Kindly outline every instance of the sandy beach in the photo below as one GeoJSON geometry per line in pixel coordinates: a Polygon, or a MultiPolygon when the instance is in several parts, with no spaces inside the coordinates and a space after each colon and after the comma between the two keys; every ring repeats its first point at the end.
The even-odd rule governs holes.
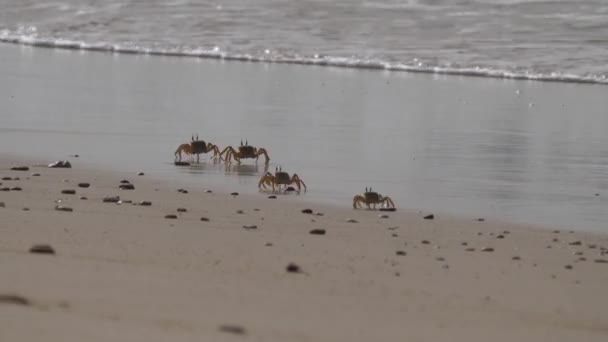
{"type": "Polygon", "coordinates": [[[319,205],[301,196],[280,195],[271,200],[266,193],[230,195],[241,187],[215,189],[161,180],[145,171],[140,177],[133,171],[101,171],[87,165],[85,160],[71,157],[72,169],[51,169],[44,166],[53,160],[28,160],[5,155],[0,156],[1,187],[11,190],[0,192],[0,341],[83,341],[391,341],[604,341],[608,335],[606,285],[608,281],[608,236],[503,223],[477,217],[454,217],[434,211],[434,220],[423,219],[429,212],[400,210],[388,213],[350,208],[351,202],[340,206],[319,205]],[[30,247],[40,244],[50,245],[56,254],[30,253],[30,247]],[[104,203],[103,198],[119,195],[122,203],[104,203]],[[123,179],[134,185],[135,190],[119,190],[123,179]],[[28,165],[29,171],[11,171],[10,167],[28,165]],[[324,236],[309,233],[314,229],[324,230],[324,236]],[[63,190],[75,190],[75,194],[63,194],[63,190]],[[89,188],[79,187],[79,183],[90,183],[89,188]],[[312,209],[313,214],[302,213],[302,209],[312,209]],[[58,206],[72,211],[55,210],[58,206]]]}

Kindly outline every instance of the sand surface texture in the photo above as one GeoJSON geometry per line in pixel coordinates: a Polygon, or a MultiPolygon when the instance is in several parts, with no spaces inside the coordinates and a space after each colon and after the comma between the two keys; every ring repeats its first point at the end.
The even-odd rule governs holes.
{"type": "Polygon", "coordinates": [[[608,236],[521,226],[471,218],[455,218],[436,213],[433,220],[424,220],[426,212],[353,210],[349,198],[342,207],[321,206],[306,201],[306,195],[268,198],[269,194],[229,195],[240,188],[236,181],[234,189],[206,189],[203,178],[199,187],[155,180],[154,175],[103,171],[87,168],[74,158],[72,169],[50,169],[40,165],[48,161],[25,161],[2,155],[0,167],[0,190],[0,341],[280,341],[606,341],[608,337],[607,298],[608,272],[608,236]],[[56,254],[30,253],[31,246],[48,244],[56,254]],[[119,190],[121,179],[134,185],[135,190],[119,190]],[[119,196],[123,203],[103,203],[104,197],[119,196]],[[11,166],[28,165],[29,171],[10,171],[11,166]],[[325,229],[325,235],[310,234],[313,229],[325,229]],[[142,200],[151,202],[150,206],[138,205],[142,200]],[[87,189],[78,185],[84,182],[91,184],[87,189]],[[303,209],[312,209],[312,214],[301,213],[303,209]],[[75,195],[61,192],[75,189],[75,195]]]}

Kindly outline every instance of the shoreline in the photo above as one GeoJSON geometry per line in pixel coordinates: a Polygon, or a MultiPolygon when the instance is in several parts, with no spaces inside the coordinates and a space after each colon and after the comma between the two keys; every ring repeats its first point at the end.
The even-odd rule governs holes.
{"type": "Polygon", "coordinates": [[[228,340],[303,341],[437,340],[476,341],[550,340],[555,341],[603,341],[608,333],[608,321],[603,314],[608,301],[603,294],[608,283],[608,237],[604,234],[529,229],[521,225],[459,219],[439,214],[434,220],[425,220],[417,213],[399,209],[380,219],[379,212],[309,204],[283,195],[274,200],[247,194],[233,196],[223,190],[206,193],[202,187],[189,186],[186,193],[177,191],[183,183],[157,180],[146,174],[81,168],[82,163],[74,162],[71,169],[32,167],[27,171],[10,171],[6,169],[26,161],[0,155],[0,162],[3,187],[20,187],[21,191],[1,191],[0,239],[0,306],[0,340],[94,341],[228,340]],[[34,244],[49,244],[55,251],[55,256],[27,253],[34,244]],[[117,195],[133,203],[103,203],[104,197],[117,195]],[[135,190],[118,190],[122,178],[134,185],[135,190]],[[55,211],[57,205],[74,209],[70,211],[55,211]],[[83,181],[91,184],[86,189],[76,186],[83,181]],[[61,194],[64,189],[74,189],[76,194],[61,194]],[[324,229],[324,235],[310,234],[314,230],[324,229]],[[136,205],[142,201],[151,201],[151,206],[136,205]],[[175,214],[177,219],[164,219],[164,215],[175,214]],[[311,207],[313,215],[300,212],[311,207]]]}

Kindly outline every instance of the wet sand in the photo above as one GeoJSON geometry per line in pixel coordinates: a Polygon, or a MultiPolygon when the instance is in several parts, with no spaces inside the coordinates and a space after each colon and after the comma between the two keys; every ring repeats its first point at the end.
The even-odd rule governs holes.
{"type": "Polygon", "coordinates": [[[159,179],[147,170],[99,171],[80,158],[71,158],[72,169],[50,169],[42,166],[53,160],[30,160],[0,155],[0,179],[0,188],[16,189],[0,193],[0,341],[201,341],[389,341],[604,341],[608,337],[607,300],[608,268],[608,236],[503,223],[477,217],[454,217],[435,211],[433,221],[422,218],[431,212],[353,210],[348,202],[338,206],[307,202],[305,196],[281,196],[271,200],[266,193],[229,194],[244,189],[237,181],[231,188],[209,188],[159,179]],[[31,246],[46,243],[54,249],[55,255],[30,253],[31,246]],[[108,196],[121,196],[122,204],[102,202],[108,196]],[[128,180],[135,190],[119,190],[121,180],[128,180]],[[29,165],[29,171],[9,171],[16,165],[29,165]],[[325,229],[325,235],[309,234],[312,229],[325,229]],[[293,273],[286,270],[292,262],[300,268],[293,273]],[[91,184],[87,189],[77,185],[84,182],[91,184]],[[135,205],[143,201],[151,202],[150,206],[135,205]],[[75,190],[75,194],[63,194],[62,190],[75,190]],[[73,211],[57,211],[56,205],[73,211]],[[312,208],[313,215],[300,212],[312,208]]]}

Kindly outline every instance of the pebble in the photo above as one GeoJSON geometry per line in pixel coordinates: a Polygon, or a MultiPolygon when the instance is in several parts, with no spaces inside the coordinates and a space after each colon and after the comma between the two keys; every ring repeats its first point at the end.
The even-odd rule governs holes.
{"type": "Polygon", "coordinates": [[[5,203],[4,202],[0,202],[0,208],[5,208],[5,203]]]}
{"type": "Polygon", "coordinates": [[[25,207],[21,209],[23,210],[21,211],[27,211],[31,210],[27,207],[25,207]]]}
{"type": "Polygon", "coordinates": [[[490,247],[485,247],[480,250],[483,252],[494,252],[494,248],[490,247]]]}
{"type": "Polygon", "coordinates": [[[116,203],[120,201],[120,197],[118,196],[110,196],[112,197],[107,197],[103,198],[103,202],[106,203],[116,203]]]}
{"type": "Polygon", "coordinates": [[[20,191],[23,189],[20,187],[15,187],[11,188],[11,191],[20,191]]]}
{"type": "Polygon", "coordinates": [[[38,244],[40,245],[35,245],[30,248],[28,252],[35,254],[47,254],[54,255],[55,251],[52,246],[45,244],[38,244]]]}
{"type": "Polygon", "coordinates": [[[314,215],[319,216],[324,216],[324,213],[320,212],[318,212],[314,215]]]}
{"type": "Polygon", "coordinates": [[[90,187],[90,183],[82,182],[80,183],[78,183],[78,187],[83,188],[88,188],[90,187]]]}
{"type": "Polygon", "coordinates": [[[274,245],[272,244],[274,243],[269,242],[268,242],[264,245],[269,247],[274,245]]]}
{"type": "Polygon", "coordinates": [[[219,330],[219,331],[223,332],[228,333],[239,335],[245,335],[246,333],[245,327],[244,329],[243,327],[236,325],[220,325],[219,330]]]}
{"type": "Polygon", "coordinates": [[[206,217],[202,217],[201,216],[200,221],[209,222],[210,220],[210,219],[206,217]]]}
{"type": "Polygon", "coordinates": [[[564,268],[569,270],[573,269],[573,266],[571,265],[565,265],[564,268]]]}
{"type": "Polygon", "coordinates": [[[139,172],[138,171],[137,176],[144,176],[144,172],[139,172]]]}
{"type": "Polygon", "coordinates": [[[400,256],[404,256],[408,254],[406,252],[402,250],[398,250],[397,252],[396,250],[396,255],[400,256]]]}
{"type": "Polygon", "coordinates": [[[597,263],[608,263],[608,260],[604,259],[595,259],[594,262],[597,263]]]}
{"type": "Polygon", "coordinates": [[[143,206],[150,206],[153,204],[149,201],[142,201],[138,203],[140,204],[138,205],[143,206]]]}
{"type": "Polygon", "coordinates": [[[56,207],[55,205],[55,210],[58,211],[71,212],[74,210],[70,207],[61,206],[57,205],[56,207]]]}
{"type": "Polygon", "coordinates": [[[439,261],[445,261],[445,258],[443,257],[438,257],[434,260],[439,261]]]}
{"type": "Polygon", "coordinates": [[[399,228],[398,226],[392,226],[387,228],[389,230],[395,230],[399,228]]]}
{"type": "Polygon", "coordinates": [[[2,180],[4,181],[8,181],[13,179],[10,177],[3,177],[2,180]]]}
{"type": "Polygon", "coordinates": [[[177,191],[181,193],[186,194],[188,193],[188,190],[182,189],[178,189],[177,191]]]}
{"type": "Polygon", "coordinates": [[[121,184],[120,186],[119,184],[119,189],[124,190],[134,190],[135,188],[133,184],[121,184]]]}
{"type": "Polygon", "coordinates": [[[572,254],[579,256],[580,256],[584,254],[582,251],[577,251],[572,254]]]}
{"type": "Polygon", "coordinates": [[[574,246],[578,246],[582,245],[581,241],[574,241],[567,244],[574,246]]]}
{"type": "Polygon", "coordinates": [[[72,195],[76,194],[76,190],[70,189],[65,189],[60,192],[63,194],[68,194],[72,195]]]}
{"type": "Polygon", "coordinates": [[[268,199],[275,199],[278,197],[274,195],[270,195],[269,197],[268,195],[268,199]]]}
{"type": "Polygon", "coordinates": [[[432,214],[431,214],[424,216],[424,219],[427,220],[432,220],[434,219],[434,215],[432,214]]]}
{"type": "Polygon", "coordinates": [[[239,194],[238,192],[233,192],[229,195],[236,196],[240,195],[239,194]]]}
{"type": "Polygon", "coordinates": [[[34,177],[39,177],[40,175],[40,173],[34,173],[30,175],[34,177]]]}
{"type": "Polygon", "coordinates": [[[29,171],[29,167],[27,166],[17,166],[15,167],[11,167],[11,170],[16,171],[29,171]]]}
{"type": "Polygon", "coordinates": [[[513,256],[512,259],[513,260],[521,260],[521,257],[517,256],[513,256]]]}
{"type": "Polygon", "coordinates": [[[164,218],[167,219],[177,219],[177,215],[171,214],[167,214],[169,215],[165,215],[164,218]]]}
{"type": "Polygon", "coordinates": [[[354,219],[347,219],[346,222],[349,223],[358,223],[358,221],[354,219]]]}
{"type": "Polygon", "coordinates": [[[213,193],[213,191],[211,190],[205,190],[205,193],[213,193]]]}
{"type": "Polygon", "coordinates": [[[470,248],[466,248],[465,251],[470,252],[476,251],[475,250],[475,248],[469,247],[470,248]]]}
{"type": "Polygon", "coordinates": [[[326,230],[324,229],[314,229],[309,232],[309,233],[313,235],[324,235],[326,234],[326,230]]]}
{"type": "Polygon", "coordinates": [[[468,246],[468,242],[462,242],[461,245],[464,246],[468,246]]]}
{"type": "Polygon", "coordinates": [[[130,184],[130,181],[124,179],[119,182],[122,184],[130,184]]]}
{"type": "Polygon", "coordinates": [[[0,188],[0,191],[10,191],[10,188],[6,187],[2,187],[4,188],[0,188]]]}
{"type": "Polygon", "coordinates": [[[243,225],[242,228],[249,230],[256,229],[257,229],[257,225],[243,225]]]}
{"type": "Polygon", "coordinates": [[[421,243],[424,244],[430,244],[430,241],[426,240],[422,240],[421,243]]]}
{"type": "Polygon", "coordinates": [[[389,215],[383,214],[382,214],[377,217],[384,219],[390,218],[389,217],[389,215]]]}
{"type": "Polygon", "coordinates": [[[290,273],[301,273],[301,267],[294,263],[289,263],[286,267],[286,271],[290,273]]]}
{"type": "Polygon", "coordinates": [[[252,210],[257,212],[261,210],[258,208],[255,208],[252,210]]]}
{"type": "Polygon", "coordinates": [[[80,199],[81,200],[87,200],[89,199],[85,196],[81,196],[80,199]]]}
{"type": "Polygon", "coordinates": [[[236,213],[239,214],[244,214],[244,211],[242,210],[237,210],[236,213]]]}
{"type": "Polygon", "coordinates": [[[72,167],[69,161],[57,161],[48,165],[48,168],[70,168],[72,167]]]}
{"type": "Polygon", "coordinates": [[[478,218],[477,221],[482,222],[486,221],[485,220],[484,218],[478,218]]]}
{"type": "Polygon", "coordinates": [[[187,212],[187,209],[185,208],[177,208],[177,211],[181,213],[187,212]]]}
{"type": "Polygon", "coordinates": [[[30,305],[30,301],[26,298],[18,295],[8,294],[0,294],[0,303],[7,304],[19,305],[24,306],[28,306],[30,305]]]}
{"type": "Polygon", "coordinates": [[[504,239],[504,235],[497,235],[496,238],[499,239],[504,239]]]}
{"type": "Polygon", "coordinates": [[[445,269],[449,269],[450,268],[449,265],[445,264],[441,266],[443,267],[441,268],[445,269]]]}
{"type": "Polygon", "coordinates": [[[307,214],[312,214],[313,212],[313,210],[311,209],[305,209],[301,210],[302,213],[307,214]]]}

